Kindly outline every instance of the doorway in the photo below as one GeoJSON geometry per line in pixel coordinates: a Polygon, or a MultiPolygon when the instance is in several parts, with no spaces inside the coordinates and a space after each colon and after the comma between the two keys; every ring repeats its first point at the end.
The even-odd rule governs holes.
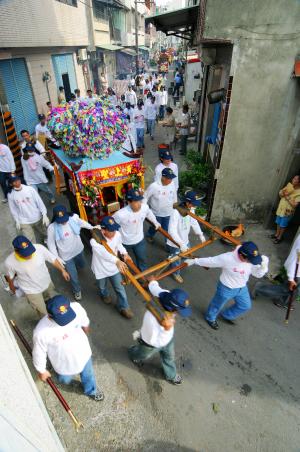
{"type": "Polygon", "coordinates": [[[68,73],[63,73],[62,75],[62,79],[65,95],[66,100],[68,103],[71,99],[71,90],[69,77],[68,73]]]}

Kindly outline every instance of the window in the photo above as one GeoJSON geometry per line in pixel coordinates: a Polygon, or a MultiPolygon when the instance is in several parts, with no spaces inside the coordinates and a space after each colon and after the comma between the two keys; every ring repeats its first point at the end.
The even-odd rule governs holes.
{"type": "Polygon", "coordinates": [[[95,19],[109,20],[108,19],[108,8],[102,3],[93,1],[93,12],[95,19]]]}
{"type": "Polygon", "coordinates": [[[70,6],[76,7],[78,6],[77,4],[77,0],[55,0],[60,2],[66,4],[70,6]]]}

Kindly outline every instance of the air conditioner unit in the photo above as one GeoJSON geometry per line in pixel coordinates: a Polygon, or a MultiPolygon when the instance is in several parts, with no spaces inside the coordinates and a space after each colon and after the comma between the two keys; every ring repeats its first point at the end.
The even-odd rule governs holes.
{"type": "Polygon", "coordinates": [[[79,60],[84,61],[88,59],[87,56],[87,49],[83,48],[85,49],[79,49],[78,52],[78,56],[79,60]]]}

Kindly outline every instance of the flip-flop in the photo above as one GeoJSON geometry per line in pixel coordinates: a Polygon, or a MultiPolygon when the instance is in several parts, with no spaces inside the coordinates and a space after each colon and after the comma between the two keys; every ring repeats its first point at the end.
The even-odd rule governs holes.
{"type": "Polygon", "coordinates": [[[284,239],[280,239],[276,238],[273,242],[274,244],[278,244],[282,242],[283,240],[284,239]]]}

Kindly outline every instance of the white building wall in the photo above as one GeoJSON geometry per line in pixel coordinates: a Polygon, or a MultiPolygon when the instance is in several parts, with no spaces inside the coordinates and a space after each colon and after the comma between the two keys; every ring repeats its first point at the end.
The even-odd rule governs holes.
{"type": "Polygon", "coordinates": [[[86,12],[84,3],[78,2],[78,7],[73,7],[62,3],[56,0],[11,0],[0,2],[1,32],[0,46],[3,48],[20,47],[84,46],[88,46],[88,40],[86,12]]]}

